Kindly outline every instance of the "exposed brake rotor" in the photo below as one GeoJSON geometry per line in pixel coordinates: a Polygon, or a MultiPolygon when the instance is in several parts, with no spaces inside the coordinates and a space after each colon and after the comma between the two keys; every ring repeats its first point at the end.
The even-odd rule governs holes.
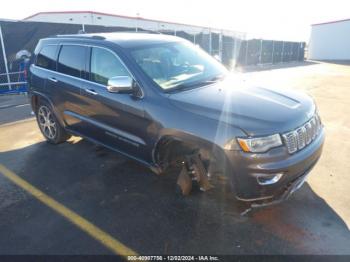
{"type": "Polygon", "coordinates": [[[177,182],[177,184],[181,189],[183,195],[189,195],[192,189],[192,181],[194,180],[198,182],[201,191],[206,191],[214,187],[209,181],[209,177],[201,159],[199,154],[197,152],[196,154],[190,155],[186,157],[179,175],[177,182]]]}

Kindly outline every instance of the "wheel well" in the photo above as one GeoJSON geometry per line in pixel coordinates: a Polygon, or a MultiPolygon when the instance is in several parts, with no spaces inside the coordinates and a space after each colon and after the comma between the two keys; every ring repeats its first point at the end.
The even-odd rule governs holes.
{"type": "Polygon", "coordinates": [[[37,94],[33,94],[31,97],[31,102],[33,111],[36,112],[41,101],[44,101],[50,104],[48,100],[47,98],[46,100],[46,98],[42,96],[37,94]]]}
{"type": "Polygon", "coordinates": [[[176,165],[176,161],[180,161],[184,156],[196,153],[200,154],[203,161],[210,161],[216,158],[215,157],[211,147],[203,145],[199,145],[191,141],[187,141],[172,137],[163,137],[158,143],[154,155],[154,159],[156,163],[163,171],[171,166],[176,165]]]}
{"type": "Polygon", "coordinates": [[[41,102],[42,101],[46,102],[49,106],[50,105],[53,112],[58,121],[61,125],[63,127],[65,127],[65,123],[63,121],[59,116],[59,115],[55,108],[52,104],[49,99],[44,96],[43,96],[39,94],[33,94],[31,97],[31,103],[33,111],[36,113],[38,109],[38,107],[41,102]]]}
{"type": "Polygon", "coordinates": [[[31,99],[31,103],[33,111],[36,112],[39,102],[39,96],[37,95],[32,95],[31,99]]]}

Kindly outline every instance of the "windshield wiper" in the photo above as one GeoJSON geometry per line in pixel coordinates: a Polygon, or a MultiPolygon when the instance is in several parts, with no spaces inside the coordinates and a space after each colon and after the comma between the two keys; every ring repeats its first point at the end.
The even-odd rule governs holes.
{"type": "Polygon", "coordinates": [[[187,83],[182,83],[168,89],[169,92],[173,91],[184,90],[199,87],[209,85],[213,83],[215,83],[222,80],[227,76],[223,74],[224,75],[219,75],[200,81],[193,82],[187,83]]]}
{"type": "Polygon", "coordinates": [[[186,83],[180,84],[175,86],[170,89],[169,90],[169,91],[180,90],[190,89],[196,87],[202,86],[202,82],[195,82],[197,83],[192,83],[184,84],[186,83]]]}
{"type": "Polygon", "coordinates": [[[211,84],[219,81],[225,78],[225,75],[219,75],[214,77],[200,81],[189,83],[182,83],[175,86],[168,90],[170,91],[174,91],[190,89],[192,88],[199,87],[211,84]]]}
{"type": "Polygon", "coordinates": [[[219,75],[218,75],[209,79],[204,82],[208,83],[215,82],[222,80],[227,76],[223,74],[219,75]]]}

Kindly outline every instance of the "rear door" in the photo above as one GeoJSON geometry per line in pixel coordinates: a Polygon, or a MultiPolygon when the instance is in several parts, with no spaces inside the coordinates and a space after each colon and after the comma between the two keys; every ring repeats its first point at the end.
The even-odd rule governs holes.
{"type": "Polygon", "coordinates": [[[68,128],[74,131],[82,131],[82,123],[79,119],[72,117],[72,113],[77,114],[81,114],[81,106],[82,102],[80,90],[83,84],[86,73],[86,61],[88,48],[85,46],[70,44],[64,44],[60,46],[57,63],[57,73],[52,75],[48,80],[51,89],[50,93],[53,94],[53,99],[56,106],[62,116],[64,121],[68,128]]]}
{"type": "Polygon", "coordinates": [[[30,70],[30,90],[36,92],[43,94],[51,99],[50,93],[46,91],[48,88],[46,87],[50,77],[55,74],[56,68],[56,64],[58,49],[58,44],[50,44],[48,45],[44,45],[37,48],[39,49],[36,55],[36,58],[33,65],[31,65],[30,70]]]}

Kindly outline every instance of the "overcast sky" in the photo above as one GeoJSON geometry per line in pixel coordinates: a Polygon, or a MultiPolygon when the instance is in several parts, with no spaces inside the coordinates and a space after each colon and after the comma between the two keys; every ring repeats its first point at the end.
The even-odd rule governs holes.
{"type": "Polygon", "coordinates": [[[82,10],[96,11],[124,15],[135,16],[138,12],[141,17],[155,19],[224,28],[247,32],[249,37],[258,37],[274,39],[300,41],[308,41],[310,30],[310,25],[314,23],[350,18],[350,0],[344,0],[241,0],[237,1],[221,0],[116,0],[20,0],[13,1],[8,0],[2,0],[0,11],[0,18],[13,19],[22,19],[37,12],[48,11],[78,11],[82,10]]]}

